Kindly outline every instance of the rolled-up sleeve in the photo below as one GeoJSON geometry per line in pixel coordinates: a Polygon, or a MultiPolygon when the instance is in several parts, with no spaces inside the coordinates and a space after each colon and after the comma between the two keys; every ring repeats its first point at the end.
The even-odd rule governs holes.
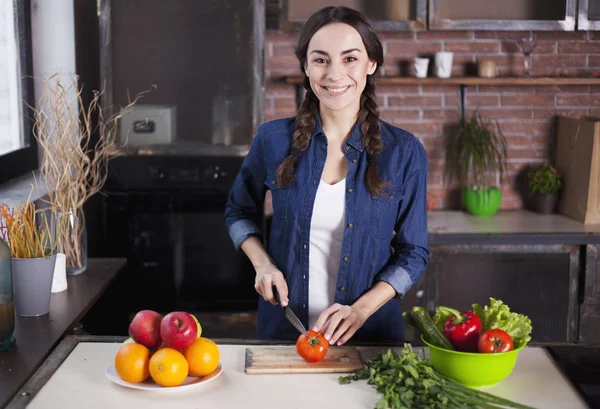
{"type": "Polygon", "coordinates": [[[375,279],[387,282],[395,289],[397,298],[402,298],[407,292],[419,279],[427,265],[429,255],[427,217],[427,192],[428,162],[425,150],[419,141],[415,141],[413,153],[407,169],[408,176],[404,181],[404,194],[399,206],[399,210],[395,228],[396,233],[391,242],[393,252],[388,262],[375,279]]]}
{"type": "Polygon", "coordinates": [[[240,251],[241,244],[252,235],[262,238],[262,219],[266,189],[264,183],[266,171],[263,156],[263,126],[261,125],[254,139],[237,175],[229,195],[225,210],[225,223],[236,251],[240,251]]]}

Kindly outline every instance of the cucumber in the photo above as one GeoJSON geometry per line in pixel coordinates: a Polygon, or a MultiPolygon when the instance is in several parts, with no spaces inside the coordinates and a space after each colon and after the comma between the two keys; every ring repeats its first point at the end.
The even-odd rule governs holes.
{"type": "Polygon", "coordinates": [[[412,318],[411,312],[410,310],[402,312],[402,315],[404,323],[418,329],[418,327],[417,325],[412,318]]]}
{"type": "Polygon", "coordinates": [[[429,313],[422,307],[414,306],[411,311],[411,316],[417,327],[423,335],[426,341],[435,346],[446,349],[455,350],[455,349],[450,342],[434,323],[429,313]]]}

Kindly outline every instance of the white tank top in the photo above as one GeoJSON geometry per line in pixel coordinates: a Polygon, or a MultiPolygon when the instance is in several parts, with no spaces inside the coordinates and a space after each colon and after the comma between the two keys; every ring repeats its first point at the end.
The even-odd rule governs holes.
{"type": "Polygon", "coordinates": [[[333,304],[340,261],[342,240],[344,231],[345,207],[345,186],[346,178],[332,186],[321,180],[316,195],[311,222],[310,233],[309,264],[309,306],[308,311],[309,317],[308,321],[309,329],[313,327],[319,316],[324,310],[333,304]]]}

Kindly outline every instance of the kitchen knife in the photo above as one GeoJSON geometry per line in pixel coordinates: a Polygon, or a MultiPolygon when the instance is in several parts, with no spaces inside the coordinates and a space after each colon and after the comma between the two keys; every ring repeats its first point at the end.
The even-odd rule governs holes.
{"type": "MultiPolygon", "coordinates": [[[[309,336],[306,329],[298,317],[297,317],[289,306],[285,306],[287,307],[282,307],[285,313],[286,317],[291,324],[303,334],[308,337],[309,336]]],[[[281,305],[281,301],[280,296],[275,286],[273,286],[273,292],[278,304],[281,305]]]]}

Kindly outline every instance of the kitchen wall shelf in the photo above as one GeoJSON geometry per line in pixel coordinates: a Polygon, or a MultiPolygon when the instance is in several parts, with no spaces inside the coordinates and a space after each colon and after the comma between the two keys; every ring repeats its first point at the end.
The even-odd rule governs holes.
{"type": "MultiPolygon", "coordinates": [[[[458,86],[459,96],[459,107],[461,122],[465,120],[467,86],[479,85],[496,86],[542,86],[565,85],[600,85],[600,78],[590,77],[497,77],[493,78],[469,77],[438,78],[434,77],[425,78],[381,76],[376,79],[378,85],[454,85],[458,86]]],[[[295,96],[297,109],[299,108],[304,98],[303,76],[289,76],[284,78],[285,83],[295,86],[295,96]]]]}
{"type": "MultiPolygon", "coordinates": [[[[524,86],[529,85],[600,85],[600,78],[588,77],[498,77],[492,78],[470,77],[438,78],[432,77],[426,78],[402,77],[382,76],[377,78],[378,85],[498,85],[520,85],[524,86]]],[[[291,76],[284,79],[287,84],[302,85],[303,81],[303,76],[291,76]]]]}

